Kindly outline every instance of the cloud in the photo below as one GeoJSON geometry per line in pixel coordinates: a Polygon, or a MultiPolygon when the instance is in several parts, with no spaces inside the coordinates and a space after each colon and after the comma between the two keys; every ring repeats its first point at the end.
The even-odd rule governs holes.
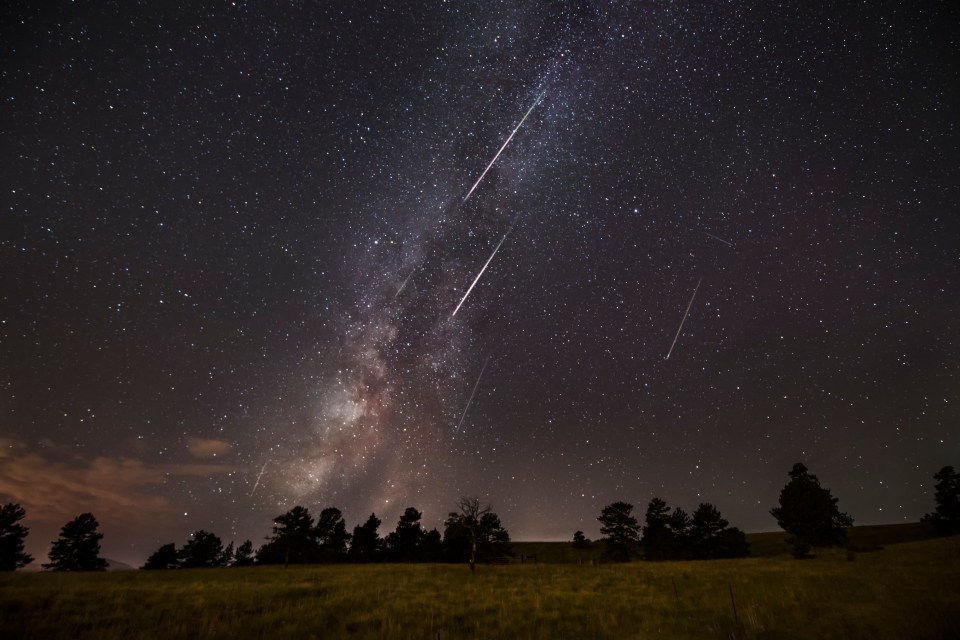
{"type": "Polygon", "coordinates": [[[139,461],[132,459],[99,457],[82,467],[73,467],[50,461],[35,453],[10,456],[0,470],[0,495],[9,496],[28,507],[31,518],[42,521],[63,521],[81,512],[94,511],[99,519],[129,518],[149,512],[167,511],[169,506],[164,499],[143,491],[143,486],[161,483],[163,479],[157,470],[147,468],[139,461]]]}
{"type": "Polygon", "coordinates": [[[3,459],[12,453],[12,449],[13,450],[18,447],[18,443],[11,438],[0,436],[0,459],[3,459]]]}
{"type": "Polygon", "coordinates": [[[63,525],[82,513],[92,512],[100,524],[100,531],[110,532],[110,539],[131,541],[157,535],[158,529],[174,521],[176,513],[183,513],[168,495],[170,486],[183,477],[208,477],[231,472],[233,468],[222,464],[202,463],[178,464],[150,464],[137,458],[101,456],[91,459],[63,455],[59,451],[47,449],[33,451],[19,442],[4,437],[0,442],[0,503],[13,502],[21,504],[28,513],[24,523],[32,530],[28,540],[29,551],[39,558],[46,549],[42,545],[53,538],[63,525]]]}
{"type": "Polygon", "coordinates": [[[187,442],[187,448],[190,454],[196,457],[207,458],[225,455],[232,450],[232,446],[229,442],[222,440],[191,437],[187,442]]]}

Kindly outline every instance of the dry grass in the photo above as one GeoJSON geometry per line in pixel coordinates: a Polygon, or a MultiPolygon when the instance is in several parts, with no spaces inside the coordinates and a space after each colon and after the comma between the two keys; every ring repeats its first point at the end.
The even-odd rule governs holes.
{"type": "Polygon", "coordinates": [[[441,565],[327,566],[85,574],[9,574],[0,576],[0,634],[3,638],[415,638],[688,638],[960,638],[960,538],[898,544],[848,560],[846,551],[829,551],[808,562],[779,557],[706,562],[636,563],[625,565],[557,564],[482,566],[472,576],[465,566],[441,565]]]}

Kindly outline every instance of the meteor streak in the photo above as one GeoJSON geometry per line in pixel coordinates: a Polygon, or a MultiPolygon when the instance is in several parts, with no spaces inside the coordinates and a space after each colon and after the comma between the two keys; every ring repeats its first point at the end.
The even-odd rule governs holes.
{"type": "Polygon", "coordinates": [[[499,157],[516,133],[533,110],[541,101],[545,95],[546,91],[540,94],[508,137],[499,150],[481,174],[469,191],[463,201],[464,204],[470,197],[474,191],[483,179],[486,174],[499,157]]]}
{"type": "Polygon", "coordinates": [[[259,484],[266,467],[270,460],[267,460],[263,465],[258,475],[254,486],[251,491],[250,496],[255,492],[259,484]]]}
{"type": "Polygon", "coordinates": [[[471,405],[483,374],[488,363],[489,363],[490,357],[488,357],[483,366],[474,385],[463,413],[455,429],[458,432],[464,420],[471,405]]]}
{"type": "Polygon", "coordinates": [[[704,233],[704,234],[733,248],[734,244],[726,240],[708,232],[700,230],[704,233]]]}
{"type": "Polygon", "coordinates": [[[507,231],[496,247],[493,252],[468,289],[454,311],[451,315],[451,319],[455,316],[481,277],[503,243],[509,234],[511,232],[516,221],[515,217],[507,231]]]}
{"type": "Polygon", "coordinates": [[[395,301],[399,295],[406,286],[413,274],[416,270],[415,267],[406,278],[396,292],[393,299],[395,301]]]}
{"type": "Polygon", "coordinates": [[[670,356],[684,325],[695,297],[698,289],[702,281],[702,278],[700,278],[691,297],[682,320],[667,355],[666,355],[665,359],[669,359],[670,356]]]}

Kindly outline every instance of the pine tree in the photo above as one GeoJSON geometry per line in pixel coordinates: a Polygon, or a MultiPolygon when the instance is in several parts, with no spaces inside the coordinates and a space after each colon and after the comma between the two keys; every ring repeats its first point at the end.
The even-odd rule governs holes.
{"type": "Polygon", "coordinates": [[[690,557],[691,553],[691,531],[692,521],[689,515],[682,509],[678,507],[674,509],[667,519],[667,525],[670,532],[670,543],[667,550],[667,559],[684,559],[690,557]]]}
{"type": "Polygon", "coordinates": [[[591,543],[582,530],[578,530],[573,534],[572,547],[579,549],[585,549],[590,547],[591,543]]]}
{"type": "Polygon", "coordinates": [[[694,513],[691,526],[691,538],[695,557],[706,559],[718,557],[720,537],[729,524],[727,520],[723,518],[716,507],[708,503],[701,503],[694,513]]]}
{"type": "Polygon", "coordinates": [[[320,554],[320,550],[313,524],[313,519],[306,507],[296,506],[290,510],[274,518],[274,524],[271,535],[268,540],[257,552],[257,562],[261,564],[280,564],[316,562],[320,554]]]}
{"type": "Polygon", "coordinates": [[[20,504],[9,503],[0,508],[0,571],[13,571],[26,565],[33,561],[32,556],[24,552],[24,542],[29,529],[18,522],[25,518],[25,510],[20,504]]]}
{"type": "Polygon", "coordinates": [[[214,534],[203,530],[198,530],[192,534],[189,540],[179,552],[182,568],[208,568],[222,566],[224,549],[220,538],[214,534]]]}
{"type": "Polygon", "coordinates": [[[400,517],[395,530],[388,535],[385,541],[388,559],[397,562],[417,562],[423,560],[424,545],[426,533],[420,524],[422,513],[413,507],[408,507],[400,517]]]}
{"type": "Polygon", "coordinates": [[[320,554],[319,559],[325,562],[332,562],[342,560],[347,556],[347,546],[351,536],[347,531],[346,524],[340,510],[334,507],[329,507],[322,510],[317,520],[317,524],[314,530],[314,535],[319,547],[320,554]]]}
{"type": "Polygon", "coordinates": [[[104,536],[97,531],[99,524],[94,516],[90,513],[84,513],[64,525],[59,538],[53,542],[49,555],[50,562],[43,564],[44,568],[56,571],[105,571],[108,567],[106,560],[99,557],[100,549],[100,541],[104,536]]]}
{"type": "Polygon", "coordinates": [[[444,557],[443,542],[441,533],[435,528],[425,532],[424,541],[424,547],[423,558],[425,562],[441,562],[444,557]]]}
{"type": "Polygon", "coordinates": [[[175,544],[171,542],[163,545],[148,558],[142,569],[147,570],[164,570],[179,568],[179,554],[175,544]]]}
{"type": "Polygon", "coordinates": [[[600,532],[602,536],[601,541],[605,544],[606,554],[610,559],[620,562],[628,562],[635,553],[636,546],[639,541],[639,525],[636,518],[632,516],[633,505],[619,500],[604,507],[598,519],[601,524],[600,532]]]}
{"type": "Polygon", "coordinates": [[[946,466],[933,476],[938,481],[935,491],[936,510],[932,513],[925,515],[923,519],[932,524],[940,534],[947,535],[960,533],[960,473],[956,472],[952,466],[946,466]]]}
{"type": "Polygon", "coordinates": [[[852,525],[853,519],[847,514],[839,511],[837,504],[838,499],[833,497],[828,489],[822,487],[816,476],[809,473],[807,467],[801,463],[796,463],[789,474],[791,479],[781,491],[779,499],[780,506],[770,510],[780,527],[790,535],[790,541],[794,547],[794,555],[798,557],[807,557],[812,546],[838,546],[846,543],[846,529],[852,525]]]}
{"type": "Polygon", "coordinates": [[[254,563],[253,545],[250,540],[246,540],[237,547],[232,566],[248,566],[254,563]]]}
{"type": "Polygon", "coordinates": [[[354,528],[348,556],[351,561],[364,563],[379,560],[383,542],[378,533],[378,529],[382,522],[375,514],[371,513],[364,525],[358,525],[354,528]]]}
{"type": "Polygon", "coordinates": [[[724,533],[727,529],[729,524],[716,507],[709,503],[701,503],[694,513],[691,526],[691,538],[694,556],[701,559],[710,559],[724,557],[724,533]]]}
{"type": "Polygon", "coordinates": [[[232,541],[222,550],[224,551],[220,554],[218,566],[224,567],[232,565],[234,561],[234,556],[235,552],[234,548],[234,544],[232,541]]]}
{"type": "Polygon", "coordinates": [[[496,513],[490,511],[481,515],[478,531],[478,561],[487,562],[505,560],[512,554],[512,550],[509,533],[503,526],[499,517],[496,513]]]}
{"type": "Polygon", "coordinates": [[[662,499],[654,497],[649,504],[645,516],[645,524],[643,528],[643,536],[641,541],[646,559],[651,560],[663,560],[668,559],[673,538],[669,525],[669,513],[670,509],[662,499]]]}

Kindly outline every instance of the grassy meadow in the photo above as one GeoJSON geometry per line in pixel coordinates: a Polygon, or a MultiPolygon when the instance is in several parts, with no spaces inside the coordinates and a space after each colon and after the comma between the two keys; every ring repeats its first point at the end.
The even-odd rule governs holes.
{"type": "Polygon", "coordinates": [[[5,639],[252,638],[404,638],[428,640],[462,638],[676,638],[845,639],[960,638],[960,537],[894,544],[868,552],[822,551],[815,559],[799,561],[783,554],[734,560],[612,564],[546,562],[538,547],[538,563],[480,566],[473,576],[464,565],[332,565],[85,574],[19,573],[0,575],[0,637],[5,639]]]}

